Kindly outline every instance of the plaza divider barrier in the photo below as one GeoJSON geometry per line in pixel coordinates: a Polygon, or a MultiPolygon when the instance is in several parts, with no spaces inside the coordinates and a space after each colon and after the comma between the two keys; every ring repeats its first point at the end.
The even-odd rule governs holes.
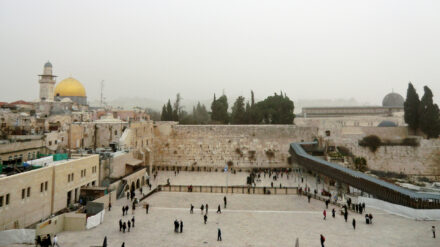
{"type": "Polygon", "coordinates": [[[395,204],[384,201],[378,199],[363,197],[358,197],[358,203],[365,203],[367,207],[370,207],[382,210],[387,212],[393,214],[416,220],[440,220],[440,209],[416,209],[395,204]]]}
{"type": "Polygon", "coordinates": [[[211,186],[191,185],[193,186],[185,185],[164,185],[159,187],[160,191],[171,192],[181,192],[216,193],[227,193],[234,194],[232,193],[241,194],[264,194],[269,195],[267,194],[284,195],[294,195],[298,194],[298,187],[265,187],[231,186],[211,186]]]}

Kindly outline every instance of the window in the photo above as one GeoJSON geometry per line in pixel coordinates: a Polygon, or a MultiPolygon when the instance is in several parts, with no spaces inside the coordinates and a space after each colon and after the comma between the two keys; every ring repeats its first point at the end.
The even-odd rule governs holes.
{"type": "Polygon", "coordinates": [[[40,186],[40,192],[43,192],[44,187],[44,183],[41,183],[40,186]]]}
{"type": "Polygon", "coordinates": [[[57,140],[54,141],[55,145],[57,144],[57,140]]]}
{"type": "Polygon", "coordinates": [[[71,181],[75,180],[74,179],[74,173],[72,173],[71,176],[71,181]]]}
{"type": "Polygon", "coordinates": [[[52,141],[49,141],[49,146],[51,146],[52,145],[52,141]]]}
{"type": "Polygon", "coordinates": [[[25,197],[25,189],[22,189],[22,199],[26,198],[25,197]]]}
{"type": "Polygon", "coordinates": [[[115,136],[116,136],[118,132],[117,131],[116,129],[114,132],[115,136]]]}
{"type": "Polygon", "coordinates": [[[0,196],[0,209],[3,205],[3,200],[4,196],[0,196]]]}
{"type": "Polygon", "coordinates": [[[6,196],[6,200],[5,204],[8,205],[9,205],[10,198],[10,194],[8,193],[6,196]]]}
{"type": "Polygon", "coordinates": [[[30,197],[31,188],[29,186],[27,189],[27,197],[30,197]]]}
{"type": "Polygon", "coordinates": [[[71,174],[68,174],[68,182],[72,181],[71,180],[71,174]]]}
{"type": "Polygon", "coordinates": [[[46,181],[45,184],[45,191],[49,190],[48,189],[48,181],[46,181]]]}
{"type": "Polygon", "coordinates": [[[86,176],[86,169],[84,169],[84,176],[86,176]]]}

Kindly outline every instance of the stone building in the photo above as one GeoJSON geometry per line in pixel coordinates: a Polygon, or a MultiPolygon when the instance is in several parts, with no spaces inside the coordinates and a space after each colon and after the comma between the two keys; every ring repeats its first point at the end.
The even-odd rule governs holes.
{"type": "Polygon", "coordinates": [[[53,75],[52,70],[52,64],[48,61],[44,66],[43,74],[39,75],[40,76],[39,85],[40,83],[40,88],[39,97],[40,101],[47,101],[51,102],[54,101],[54,90],[55,80],[57,76],[53,75]]]}
{"type": "Polygon", "coordinates": [[[58,212],[73,203],[77,202],[81,188],[89,186],[98,186],[99,180],[99,155],[91,155],[89,156],[76,158],[53,163],[45,167],[5,177],[0,178],[0,229],[23,228],[38,221],[58,212]]]}

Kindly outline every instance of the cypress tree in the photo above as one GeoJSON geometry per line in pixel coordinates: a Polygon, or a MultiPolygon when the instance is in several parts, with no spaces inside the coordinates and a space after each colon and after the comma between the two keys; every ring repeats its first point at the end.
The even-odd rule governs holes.
{"type": "Polygon", "coordinates": [[[244,102],[245,98],[243,96],[239,96],[236,100],[232,108],[231,119],[231,123],[234,124],[245,124],[246,122],[245,106],[244,102]]]}
{"type": "Polygon", "coordinates": [[[419,96],[411,82],[408,85],[407,94],[406,101],[405,99],[404,106],[404,118],[406,123],[408,124],[409,128],[415,131],[418,129],[419,119],[419,113],[420,101],[419,96]]]}
{"type": "Polygon", "coordinates": [[[433,95],[431,90],[426,86],[424,88],[424,94],[421,100],[419,108],[419,126],[422,131],[426,134],[428,138],[437,138],[440,134],[440,114],[438,105],[433,103],[433,95]]]}

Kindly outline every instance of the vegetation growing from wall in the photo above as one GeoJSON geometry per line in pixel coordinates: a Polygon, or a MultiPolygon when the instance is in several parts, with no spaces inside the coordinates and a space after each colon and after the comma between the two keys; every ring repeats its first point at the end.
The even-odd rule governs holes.
{"type": "Polygon", "coordinates": [[[363,138],[363,139],[359,141],[359,145],[361,146],[365,146],[369,148],[372,152],[376,152],[376,150],[380,147],[381,143],[381,139],[378,136],[374,135],[370,135],[363,138]]]}
{"type": "Polygon", "coordinates": [[[355,169],[361,172],[364,172],[368,170],[367,162],[365,158],[363,157],[355,157],[354,160],[355,169]]]}

